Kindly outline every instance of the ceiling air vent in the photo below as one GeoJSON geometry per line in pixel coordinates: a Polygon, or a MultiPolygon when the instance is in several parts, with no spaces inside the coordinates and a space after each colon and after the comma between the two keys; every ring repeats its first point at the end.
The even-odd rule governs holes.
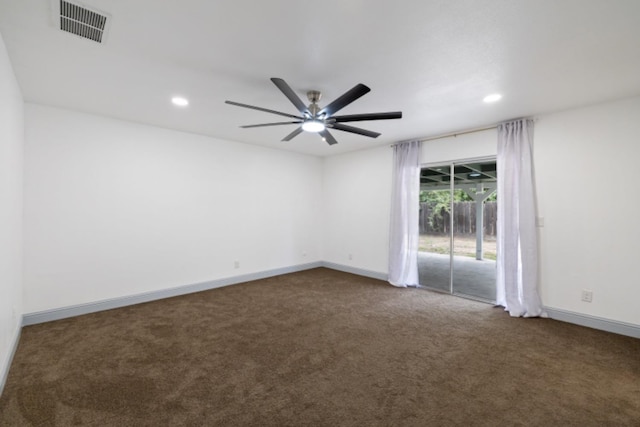
{"type": "Polygon", "coordinates": [[[91,40],[95,42],[102,43],[105,41],[109,22],[110,24],[110,16],[94,9],[91,9],[81,5],[62,0],[54,0],[54,19],[59,22],[60,29],[85,39],[91,40]]]}

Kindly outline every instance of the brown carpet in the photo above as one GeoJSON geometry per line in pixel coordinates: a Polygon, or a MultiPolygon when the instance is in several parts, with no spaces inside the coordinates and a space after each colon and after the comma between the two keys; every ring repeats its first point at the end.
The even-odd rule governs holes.
{"type": "Polygon", "coordinates": [[[0,425],[70,426],[75,425],[104,426],[422,426],[455,425],[564,426],[640,425],[640,340],[546,319],[512,319],[501,308],[419,289],[396,289],[383,282],[326,269],[312,270],[24,328],[0,405],[0,425]]]}

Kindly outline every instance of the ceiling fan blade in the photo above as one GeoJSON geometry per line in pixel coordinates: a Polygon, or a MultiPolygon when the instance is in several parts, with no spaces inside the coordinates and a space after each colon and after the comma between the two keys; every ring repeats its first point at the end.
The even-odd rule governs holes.
{"type": "Polygon", "coordinates": [[[358,84],[348,91],[323,108],[318,114],[325,114],[328,118],[347,105],[353,102],[364,95],[370,91],[370,88],[362,84],[358,84]]]}
{"type": "Polygon", "coordinates": [[[289,141],[295,137],[296,136],[303,132],[303,131],[302,127],[298,127],[298,128],[288,135],[281,140],[284,141],[289,141]]]}
{"type": "Polygon", "coordinates": [[[291,101],[301,114],[305,115],[310,113],[307,107],[284,80],[279,78],[271,78],[271,80],[290,101],[291,101]]]}
{"type": "Polygon", "coordinates": [[[303,117],[301,117],[277,111],[264,108],[236,102],[228,100],[224,103],[237,106],[256,110],[266,112],[296,119],[303,120],[303,117]]]}
{"type": "Polygon", "coordinates": [[[327,125],[331,128],[344,131],[374,138],[376,138],[382,134],[374,132],[359,128],[338,123],[327,125]]]}
{"type": "Polygon", "coordinates": [[[338,143],[338,141],[325,129],[319,133],[325,142],[326,141],[329,145],[333,145],[338,143]]]}
{"type": "Polygon", "coordinates": [[[396,112],[373,113],[363,114],[359,114],[336,116],[332,117],[329,119],[339,123],[342,122],[365,121],[373,120],[377,120],[398,119],[402,118],[402,112],[398,111],[396,112]]]}
{"type": "Polygon", "coordinates": [[[269,123],[263,124],[247,125],[239,126],[242,128],[255,128],[260,127],[275,126],[282,125],[295,124],[299,124],[303,122],[301,120],[299,121],[283,122],[269,123]]]}

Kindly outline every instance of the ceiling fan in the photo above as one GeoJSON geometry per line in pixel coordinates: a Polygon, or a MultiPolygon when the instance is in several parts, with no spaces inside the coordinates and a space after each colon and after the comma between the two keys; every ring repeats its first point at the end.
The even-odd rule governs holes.
{"type": "Polygon", "coordinates": [[[239,126],[243,128],[249,128],[296,124],[301,124],[298,128],[283,138],[282,141],[289,141],[304,131],[308,132],[317,133],[330,145],[337,144],[337,140],[329,133],[329,128],[357,134],[374,138],[379,137],[379,133],[344,124],[346,122],[395,119],[402,118],[402,111],[393,112],[358,114],[335,116],[334,114],[370,91],[371,89],[363,84],[358,84],[321,109],[317,104],[321,97],[321,92],[313,90],[306,92],[310,105],[306,106],[285,81],[279,78],[271,78],[271,80],[292,103],[300,113],[300,116],[227,100],[225,103],[241,107],[257,110],[295,119],[294,121],[239,126]]]}

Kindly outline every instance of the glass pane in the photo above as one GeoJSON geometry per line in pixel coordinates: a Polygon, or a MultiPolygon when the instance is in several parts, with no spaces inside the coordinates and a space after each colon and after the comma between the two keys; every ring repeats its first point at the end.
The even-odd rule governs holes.
{"type": "Polygon", "coordinates": [[[494,160],[490,162],[461,164],[454,165],[454,182],[452,218],[453,250],[452,293],[484,300],[494,302],[496,294],[496,218],[497,214],[496,181],[496,164],[494,160]]]}
{"type": "Polygon", "coordinates": [[[423,168],[421,172],[420,213],[419,219],[420,235],[420,241],[418,259],[419,281],[422,286],[451,293],[450,258],[451,239],[450,234],[450,165],[423,168]]]}

